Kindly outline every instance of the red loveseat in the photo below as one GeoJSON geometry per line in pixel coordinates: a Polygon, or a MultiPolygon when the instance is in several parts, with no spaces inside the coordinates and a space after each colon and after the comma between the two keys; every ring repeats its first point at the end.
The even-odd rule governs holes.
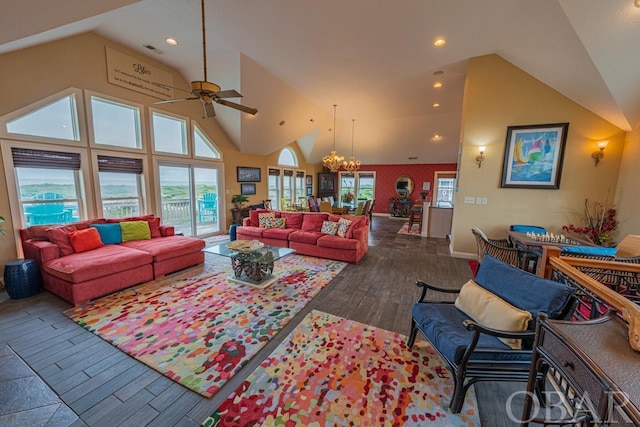
{"type": "Polygon", "coordinates": [[[201,239],[174,235],[174,227],[160,225],[160,218],[148,215],[119,219],[101,219],[85,221],[59,226],[35,226],[20,230],[23,251],[26,259],[34,259],[40,268],[45,289],[76,305],[111,293],[185,268],[203,263],[205,242],[201,239]],[[89,228],[91,224],[101,224],[116,223],[122,221],[148,221],[151,238],[147,240],[138,240],[106,245],[88,251],[76,253],[69,240],[69,233],[89,228]]]}
{"type": "Polygon", "coordinates": [[[357,263],[368,252],[369,219],[364,216],[343,216],[353,221],[344,238],[335,235],[323,234],[321,230],[324,221],[338,222],[342,216],[312,212],[283,212],[258,209],[249,211],[250,216],[243,219],[243,225],[236,228],[238,240],[258,240],[268,245],[291,248],[300,254],[332,259],[353,263],[357,263]],[[285,228],[260,228],[258,214],[266,212],[275,212],[277,218],[285,218],[285,228]]]}

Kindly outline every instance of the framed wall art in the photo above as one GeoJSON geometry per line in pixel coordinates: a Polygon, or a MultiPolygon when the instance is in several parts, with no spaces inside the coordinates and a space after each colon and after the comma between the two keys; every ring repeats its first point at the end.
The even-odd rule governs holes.
{"type": "Polygon", "coordinates": [[[245,183],[241,184],[241,194],[244,195],[255,195],[256,193],[256,184],[254,183],[245,183]]]}
{"type": "Polygon", "coordinates": [[[237,182],[261,182],[261,168],[245,167],[237,166],[237,182]]]}
{"type": "Polygon", "coordinates": [[[558,123],[554,124],[548,124],[517,126],[509,126],[507,133],[501,187],[510,188],[559,189],[565,148],[569,123],[558,123]]]}

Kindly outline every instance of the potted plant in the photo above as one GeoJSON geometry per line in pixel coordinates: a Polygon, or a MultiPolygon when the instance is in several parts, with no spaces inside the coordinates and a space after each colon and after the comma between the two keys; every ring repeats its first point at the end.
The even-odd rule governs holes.
{"type": "Polygon", "coordinates": [[[244,195],[240,194],[237,194],[233,196],[231,201],[236,209],[240,209],[242,208],[244,203],[248,202],[248,198],[244,195]]]}

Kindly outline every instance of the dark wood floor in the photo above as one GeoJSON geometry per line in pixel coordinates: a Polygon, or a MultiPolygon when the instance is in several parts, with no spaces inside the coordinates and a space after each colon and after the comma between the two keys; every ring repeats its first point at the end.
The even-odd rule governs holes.
{"type": "MultiPolygon", "coordinates": [[[[124,354],[91,333],[76,325],[61,313],[69,304],[46,292],[21,300],[6,300],[0,303],[0,403],[7,393],[17,394],[31,403],[30,411],[13,399],[17,411],[0,410],[0,425],[67,425],[114,426],[119,425],[142,426],[198,426],[280,342],[310,310],[316,309],[403,334],[407,334],[410,323],[410,310],[419,293],[414,283],[417,278],[444,286],[459,287],[471,277],[467,261],[448,256],[448,242],[441,239],[431,239],[396,234],[404,222],[374,216],[369,252],[358,265],[349,265],[261,351],[211,399],[201,397],[124,354]],[[36,373],[47,384],[43,387],[21,378],[36,373]],[[18,369],[9,367],[8,359],[15,356],[12,363],[24,361],[29,366],[18,369]],[[16,379],[16,372],[21,372],[20,383],[16,379]],[[73,411],[67,413],[64,403],[73,411]],[[46,390],[47,386],[53,391],[53,396],[46,390]]],[[[483,424],[496,427],[517,425],[507,417],[509,412],[520,415],[520,407],[507,409],[505,404],[512,392],[524,389],[524,384],[482,383],[475,386],[483,424]]]]}

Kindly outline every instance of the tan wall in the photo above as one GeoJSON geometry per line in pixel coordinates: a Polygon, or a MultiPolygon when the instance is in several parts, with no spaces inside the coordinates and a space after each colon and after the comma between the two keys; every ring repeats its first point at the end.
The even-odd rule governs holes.
{"type": "Polygon", "coordinates": [[[560,232],[563,225],[577,221],[585,199],[604,201],[608,190],[613,203],[625,136],[625,132],[582,107],[496,55],[470,59],[463,104],[459,185],[453,219],[453,253],[459,256],[471,256],[476,250],[471,228],[479,226],[489,237],[504,238],[510,224],[529,224],[542,226],[553,232],[560,232]],[[560,186],[558,190],[500,188],[507,129],[510,125],[544,124],[570,122],[560,186]],[[596,169],[590,155],[596,148],[596,140],[610,140],[603,160],[596,169]],[[474,161],[480,145],[486,145],[485,160],[480,169],[474,161]],[[464,204],[464,197],[487,197],[487,205],[464,204]]]}
{"type": "MultiPolygon", "coordinates": [[[[90,90],[143,105],[148,118],[148,108],[159,99],[107,83],[105,45],[163,69],[173,74],[174,86],[186,88],[190,86],[177,71],[157,61],[152,57],[143,55],[93,33],[87,33],[18,51],[0,55],[0,70],[4,71],[0,80],[0,116],[7,114],[70,87],[90,90]]],[[[236,179],[236,166],[260,167],[262,171],[262,182],[257,185],[257,195],[249,196],[251,203],[258,203],[267,196],[266,166],[276,164],[277,154],[267,157],[241,153],[215,119],[202,119],[202,105],[196,101],[152,106],[161,110],[189,117],[195,120],[223,153],[225,184],[225,210],[228,227],[230,220],[231,196],[240,192],[240,185],[236,179]]],[[[4,227],[7,231],[7,236],[0,237],[0,267],[17,256],[14,234],[15,230],[9,207],[8,189],[4,177],[3,163],[0,161],[0,216],[7,218],[4,227]]],[[[288,145],[295,149],[301,163],[300,167],[315,176],[316,167],[306,164],[295,142],[288,145]]],[[[149,173],[150,188],[154,188],[155,174],[149,173]]],[[[146,131],[149,136],[149,120],[145,120],[146,131]]],[[[149,156],[151,148],[147,145],[149,156]]],[[[153,198],[150,205],[155,206],[153,198]]],[[[217,109],[226,108],[217,105],[217,109]]]]}
{"type": "MultiPolygon", "coordinates": [[[[640,234],[640,197],[638,197],[638,186],[640,182],[640,126],[627,134],[620,171],[616,199],[616,205],[620,222],[618,233],[618,240],[629,234],[640,234]]],[[[609,160],[606,153],[602,162],[609,160]]]]}

